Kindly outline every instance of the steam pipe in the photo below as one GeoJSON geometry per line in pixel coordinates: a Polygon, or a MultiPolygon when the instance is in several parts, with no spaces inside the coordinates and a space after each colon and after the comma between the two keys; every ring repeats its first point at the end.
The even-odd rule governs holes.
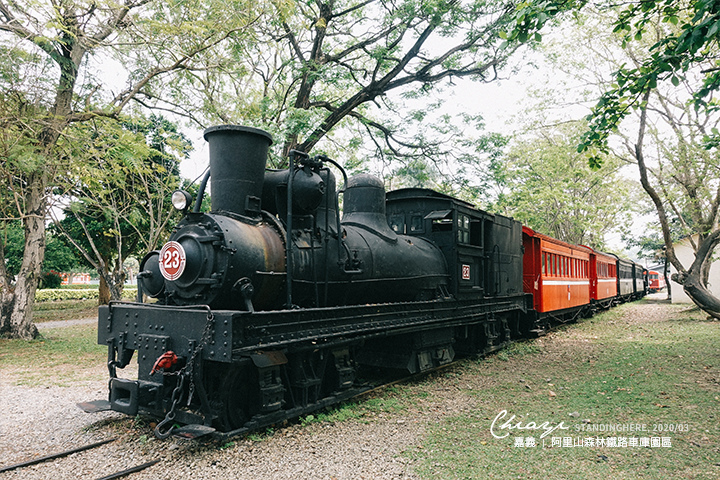
{"type": "Polygon", "coordinates": [[[292,149],[289,153],[289,171],[287,186],[287,205],[286,234],[286,308],[291,309],[293,304],[292,301],[292,282],[293,278],[292,271],[293,266],[292,257],[292,204],[293,182],[295,162],[294,161],[296,151],[292,149]]]}
{"type": "MultiPolygon", "coordinates": [[[[341,253],[344,247],[347,251],[347,246],[342,241],[341,218],[340,220],[339,206],[340,194],[344,192],[348,184],[348,178],[345,169],[337,162],[324,155],[319,155],[313,158],[316,160],[320,160],[333,165],[339,169],[343,176],[343,180],[344,182],[342,190],[338,190],[336,194],[336,203],[338,207],[336,210],[337,243],[338,257],[338,265],[342,265],[341,253]]],[[[346,273],[358,273],[356,272],[344,269],[346,273]]],[[[350,253],[348,250],[348,261],[350,261],[350,253]]]]}
{"type": "Polygon", "coordinates": [[[204,193],[207,184],[210,177],[210,171],[209,168],[203,178],[198,191],[196,201],[193,209],[193,213],[199,213],[204,195],[204,193]]]}

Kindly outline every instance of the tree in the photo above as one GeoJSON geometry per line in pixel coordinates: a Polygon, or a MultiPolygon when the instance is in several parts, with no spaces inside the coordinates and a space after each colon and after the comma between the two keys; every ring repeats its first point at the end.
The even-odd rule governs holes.
{"type": "Polygon", "coordinates": [[[70,166],[56,146],[69,127],[98,117],[115,118],[134,100],[147,105],[156,104],[163,95],[164,86],[173,72],[206,68],[207,64],[198,61],[199,57],[216,55],[231,35],[238,35],[256,19],[259,5],[240,1],[199,1],[167,3],[154,0],[66,0],[59,2],[40,0],[20,3],[0,0],[0,102],[0,153],[7,161],[2,164],[2,176],[9,179],[10,190],[1,192],[8,197],[3,201],[16,206],[16,215],[23,221],[25,246],[23,261],[14,290],[10,292],[10,285],[2,284],[3,311],[11,313],[2,317],[2,329],[17,337],[32,338],[37,332],[32,323],[32,307],[43,259],[45,243],[45,225],[58,177],[70,166]],[[98,64],[113,58],[128,69],[129,74],[123,87],[107,84],[112,75],[99,74],[98,64]]]}
{"type": "Polygon", "coordinates": [[[698,306],[712,316],[720,319],[720,300],[711,293],[708,287],[709,272],[713,261],[713,253],[720,240],[719,212],[720,208],[720,153],[716,148],[706,149],[701,140],[708,128],[716,130],[720,117],[710,114],[711,119],[700,111],[681,105],[671,105],[667,98],[653,90],[643,95],[637,141],[627,144],[628,149],[637,161],[643,187],[652,200],[659,217],[668,260],[678,271],[672,277],[698,306]],[[647,145],[648,115],[652,106],[652,100],[656,100],[661,105],[661,116],[671,129],[675,138],[665,142],[656,140],[653,144],[657,149],[654,166],[649,164],[645,151],[647,145]],[[677,218],[695,253],[695,258],[690,266],[683,265],[675,254],[674,244],[675,238],[670,220],[673,216],[677,218]]]}
{"type": "MultiPolygon", "coordinates": [[[[720,4],[704,0],[682,3],[667,1],[634,3],[621,10],[615,25],[615,31],[624,33],[623,46],[628,47],[632,41],[650,37],[653,43],[644,55],[635,57],[614,74],[615,83],[603,94],[590,117],[590,127],[578,150],[592,153],[606,151],[610,133],[622,127],[621,122],[635,111],[639,116],[636,139],[624,143],[637,164],[642,185],[654,204],[660,222],[668,260],[678,270],[674,278],[697,305],[713,317],[720,318],[720,300],[707,289],[707,280],[714,250],[720,241],[720,177],[718,173],[718,112],[713,94],[720,86],[720,75],[716,60],[718,52],[717,41],[720,37],[720,4]],[[670,216],[675,215],[682,223],[695,251],[695,259],[690,266],[683,265],[675,255],[670,216]],[[669,141],[661,141],[654,122],[664,122],[669,132],[669,141]],[[657,149],[652,159],[648,159],[648,144],[657,149]],[[655,142],[648,142],[648,131],[655,137],[655,142]]],[[[593,154],[590,162],[598,164],[597,156],[593,154]]]]}
{"type": "Polygon", "coordinates": [[[612,229],[629,221],[633,207],[632,182],[622,177],[618,171],[624,164],[617,159],[608,158],[601,169],[590,169],[585,156],[577,153],[576,148],[581,134],[585,128],[584,122],[574,122],[533,130],[533,134],[515,142],[507,155],[502,174],[506,190],[495,206],[534,229],[572,244],[584,244],[603,249],[605,236],[612,229]]]}
{"type": "Polygon", "coordinates": [[[119,124],[102,118],[74,127],[68,135],[67,155],[76,159],[72,173],[74,186],[68,192],[70,203],[64,210],[65,218],[55,222],[54,226],[100,276],[100,304],[120,299],[126,277],[123,267],[126,258],[135,254],[143,254],[156,248],[167,233],[167,226],[175,211],[169,203],[170,193],[180,187],[179,168],[180,159],[186,157],[190,147],[189,141],[177,131],[177,127],[160,116],[151,115],[149,119],[138,118],[119,124]]]}
{"type": "Polygon", "coordinates": [[[416,129],[417,125],[428,124],[428,110],[442,107],[442,102],[430,103],[432,94],[458,78],[470,78],[483,82],[495,81],[518,45],[511,43],[504,46],[497,33],[506,29],[515,5],[507,1],[403,0],[398,2],[335,0],[314,0],[309,2],[275,3],[268,21],[257,24],[252,42],[242,40],[235,43],[235,77],[244,83],[229,85],[216,76],[207,74],[187,77],[193,87],[183,89],[191,95],[201,94],[206,104],[214,105],[210,115],[224,122],[248,120],[272,132],[282,147],[279,163],[283,161],[290,148],[308,152],[319,147],[322,153],[342,152],[338,156],[353,163],[353,150],[371,144],[377,157],[388,160],[407,156],[409,164],[417,165],[417,157],[434,160],[453,151],[446,141],[454,138],[440,129],[416,129]]]}
{"type": "MultiPolygon", "coordinates": [[[[720,318],[720,301],[707,288],[707,274],[715,248],[720,241],[718,222],[720,192],[714,159],[720,138],[716,117],[718,111],[715,93],[720,85],[720,71],[717,61],[720,32],[720,3],[709,0],[693,0],[686,2],[671,0],[642,0],[621,5],[604,1],[600,8],[614,17],[612,29],[621,39],[621,46],[628,54],[628,61],[618,69],[588,117],[589,127],[577,151],[588,153],[590,165],[598,168],[604,160],[601,154],[610,152],[610,140],[616,132],[628,131],[628,119],[638,133],[632,141],[626,133],[624,143],[637,165],[642,186],[652,201],[659,218],[668,259],[678,271],[675,278],[694,302],[713,317],[720,318]],[[671,215],[676,215],[687,227],[695,249],[695,259],[689,267],[682,265],[674,253],[671,215]],[[680,157],[668,157],[666,152],[659,151],[648,159],[648,134],[657,119],[665,122],[674,136],[671,143],[680,157]],[[691,104],[694,115],[686,108],[675,107],[691,104]],[[707,154],[700,154],[703,147],[707,150],[707,154]],[[675,171],[666,176],[668,169],[675,171]]],[[[525,4],[516,14],[516,22],[505,36],[510,39],[526,38],[541,28],[547,19],[567,10],[577,10],[586,3],[542,1],[525,4]]]]}

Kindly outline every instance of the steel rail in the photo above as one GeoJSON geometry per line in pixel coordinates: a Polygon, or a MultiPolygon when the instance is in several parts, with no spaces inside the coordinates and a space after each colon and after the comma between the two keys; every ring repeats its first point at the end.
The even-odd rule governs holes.
{"type": "Polygon", "coordinates": [[[3,467],[0,467],[0,473],[24,467],[54,459],[59,458],[101,446],[116,440],[118,438],[112,438],[106,440],[57,453],[15,464],[3,467]]]}
{"type": "Polygon", "coordinates": [[[96,480],[111,480],[123,477],[136,472],[143,470],[160,462],[160,458],[152,461],[118,472],[102,477],[101,477],[96,480]]]}

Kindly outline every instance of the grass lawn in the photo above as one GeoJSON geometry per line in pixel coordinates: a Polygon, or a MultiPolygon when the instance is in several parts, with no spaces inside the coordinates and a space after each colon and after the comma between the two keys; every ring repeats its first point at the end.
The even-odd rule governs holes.
{"type": "Polygon", "coordinates": [[[487,359],[465,363],[453,373],[461,402],[468,406],[459,414],[449,416],[430,426],[426,437],[417,448],[406,453],[418,461],[417,471],[425,478],[450,479],[511,478],[592,479],[642,478],[653,479],[699,479],[720,478],[720,323],[706,320],[705,315],[686,306],[656,305],[644,301],[625,305],[537,340],[520,344],[487,359]],[[569,429],[558,429],[542,438],[544,422],[549,429],[561,425],[569,429]],[[504,410],[508,413],[494,421],[504,410]]]}
{"type": "Polygon", "coordinates": [[[86,300],[61,300],[42,302],[36,302],[33,308],[33,318],[35,323],[42,323],[50,321],[54,321],[73,320],[91,318],[97,318],[98,310],[98,299],[88,299],[86,300]]]}
{"type": "Polygon", "coordinates": [[[80,381],[107,377],[107,370],[103,367],[107,361],[107,346],[97,345],[97,324],[80,325],[41,330],[41,336],[32,341],[0,339],[0,374],[15,384],[33,386],[45,386],[50,385],[71,386],[80,381]]]}

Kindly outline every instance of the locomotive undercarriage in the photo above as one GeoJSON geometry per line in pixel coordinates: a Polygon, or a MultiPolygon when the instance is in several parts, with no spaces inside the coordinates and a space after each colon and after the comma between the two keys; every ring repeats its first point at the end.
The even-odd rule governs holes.
{"type": "Polygon", "coordinates": [[[155,431],[161,437],[173,433],[190,437],[211,433],[221,436],[232,436],[297,417],[350,398],[373,387],[358,380],[359,368],[369,366],[409,373],[426,371],[451,362],[455,356],[487,353],[501,348],[511,340],[525,336],[532,326],[524,324],[526,299],[522,293],[514,296],[490,299],[483,303],[451,300],[264,312],[215,311],[189,308],[178,311],[147,304],[117,303],[101,310],[99,340],[109,346],[110,396],[107,407],[130,415],[147,414],[162,420],[155,431]],[[137,355],[138,379],[118,378],[118,369],[128,365],[133,352],[137,355]],[[170,350],[178,357],[174,363],[151,374],[156,362],[170,350]]]}

